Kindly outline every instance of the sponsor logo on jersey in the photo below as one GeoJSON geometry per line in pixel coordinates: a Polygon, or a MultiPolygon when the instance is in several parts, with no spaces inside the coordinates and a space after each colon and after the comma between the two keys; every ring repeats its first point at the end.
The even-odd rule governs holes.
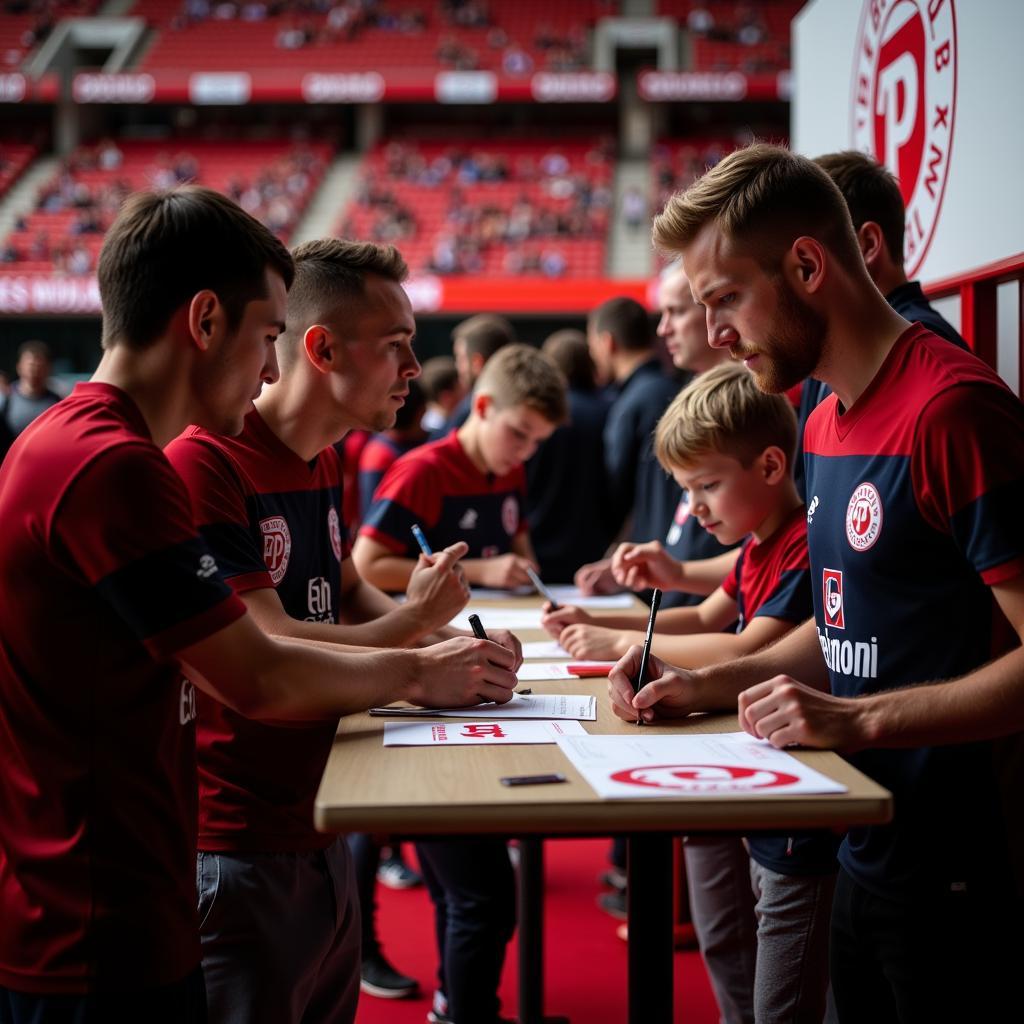
{"type": "Polygon", "coordinates": [[[683,793],[731,792],[778,788],[794,784],[799,780],[793,775],[772,770],[723,765],[686,765],[645,766],[617,771],[610,775],[612,781],[628,785],[658,788],[683,793]]]}
{"type": "Polygon", "coordinates": [[[472,530],[476,529],[478,519],[479,515],[476,509],[470,508],[464,512],[459,521],[459,528],[462,530],[472,530]]]}
{"type": "Polygon", "coordinates": [[[307,587],[307,605],[309,612],[306,621],[320,621],[329,622],[334,621],[334,617],[331,600],[331,585],[323,576],[309,579],[307,587]]]}
{"type": "Polygon", "coordinates": [[[328,510],[327,521],[327,526],[332,550],[336,559],[340,562],[342,559],[342,545],[340,523],[339,516],[337,511],[333,506],[328,510]]]}
{"type": "Polygon", "coordinates": [[[864,0],[859,37],[855,46],[851,122],[853,146],[884,164],[898,178],[905,205],[905,268],[908,277],[915,278],[934,235],[949,173],[957,90],[957,44],[954,0],[864,0]]]}
{"type": "Polygon", "coordinates": [[[519,504],[515,497],[509,495],[504,499],[501,509],[501,517],[502,525],[506,533],[510,536],[515,534],[519,525],[519,504]]]}
{"type": "Polygon", "coordinates": [[[262,519],[259,524],[264,543],[264,561],[271,576],[272,581],[275,586],[284,578],[289,562],[292,542],[288,525],[283,517],[276,516],[262,519]]]}
{"type": "Polygon", "coordinates": [[[807,520],[808,524],[812,523],[813,517],[819,506],[820,503],[818,495],[814,495],[807,508],[807,520]]]}
{"type": "Polygon", "coordinates": [[[196,574],[200,578],[208,578],[214,575],[218,572],[218,567],[213,556],[207,553],[201,556],[196,574]]]}
{"type": "Polygon", "coordinates": [[[846,534],[848,542],[853,549],[859,552],[867,551],[876,543],[882,527],[883,519],[883,511],[880,496],[874,485],[865,481],[855,487],[849,502],[846,514],[846,534]]]}
{"type": "Polygon", "coordinates": [[[196,696],[194,687],[190,680],[183,678],[181,684],[181,688],[179,702],[179,722],[183,726],[196,719],[197,715],[196,702],[196,696]]]}
{"type": "Polygon", "coordinates": [[[845,624],[843,600],[843,575],[842,571],[824,568],[822,586],[823,608],[827,627],[839,629],[845,629],[845,624]]]}
{"type": "Polygon", "coordinates": [[[828,634],[828,628],[823,632],[821,628],[817,627],[818,640],[828,669],[837,674],[867,679],[877,678],[878,647],[877,637],[871,637],[869,642],[855,642],[848,640],[841,640],[828,634]]]}

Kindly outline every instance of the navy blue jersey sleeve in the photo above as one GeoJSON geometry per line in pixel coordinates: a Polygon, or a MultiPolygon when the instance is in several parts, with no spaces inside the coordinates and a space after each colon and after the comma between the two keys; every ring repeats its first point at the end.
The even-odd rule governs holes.
{"type": "Polygon", "coordinates": [[[753,617],[765,616],[795,623],[803,622],[813,615],[813,603],[810,568],[805,566],[801,569],[791,569],[781,573],[775,587],[767,598],[754,613],[753,617]]]}

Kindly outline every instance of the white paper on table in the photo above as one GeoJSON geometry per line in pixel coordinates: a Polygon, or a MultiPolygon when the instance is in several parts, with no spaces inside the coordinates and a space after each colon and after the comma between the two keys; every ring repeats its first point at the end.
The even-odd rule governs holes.
{"type": "Polygon", "coordinates": [[[637,736],[611,735],[560,738],[557,745],[600,797],[610,799],[668,797],[736,797],[839,793],[848,791],[846,787],[808,767],[790,755],[744,733],[661,736],[647,734],[641,726],[637,736]]]}
{"type": "Polygon", "coordinates": [[[554,744],[558,736],[585,735],[585,731],[578,721],[535,721],[428,723],[415,722],[385,723],[383,746],[426,746],[536,744],[554,744]]]}
{"type": "MultiPolygon", "coordinates": [[[[569,671],[569,663],[554,663],[535,662],[531,663],[525,663],[518,669],[517,676],[520,681],[538,681],[581,678],[569,671]]],[[[574,666],[597,666],[610,670],[612,663],[596,661],[581,661],[570,663],[574,666]]]]}
{"type": "Polygon", "coordinates": [[[542,660],[549,661],[553,659],[570,659],[571,655],[557,641],[551,640],[549,641],[531,641],[522,643],[523,658],[529,660],[542,660]]]}
{"type": "Polygon", "coordinates": [[[513,630],[520,629],[541,628],[541,608],[512,609],[482,606],[467,606],[462,612],[450,621],[449,625],[456,629],[471,630],[468,618],[470,614],[478,614],[485,631],[502,628],[513,630]]]}
{"type": "Polygon", "coordinates": [[[583,595],[579,588],[569,585],[552,585],[547,588],[559,604],[570,604],[579,607],[601,609],[629,609],[635,607],[634,595],[630,592],[608,595],[583,595]]]}
{"type": "Polygon", "coordinates": [[[470,600],[500,601],[515,597],[532,596],[536,592],[530,584],[517,587],[508,589],[472,587],[470,593],[470,600]]]}
{"type": "Polygon", "coordinates": [[[516,693],[509,702],[499,704],[490,702],[466,708],[437,709],[399,706],[369,709],[371,715],[384,715],[398,717],[443,717],[513,719],[557,719],[596,720],[596,699],[594,695],[541,694],[524,695],[516,693]]]}

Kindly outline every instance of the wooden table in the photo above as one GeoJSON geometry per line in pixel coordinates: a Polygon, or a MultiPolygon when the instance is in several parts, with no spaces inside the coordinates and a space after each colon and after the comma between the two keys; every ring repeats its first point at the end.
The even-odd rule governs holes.
{"type": "MultiPolygon", "coordinates": [[[[848,793],[809,796],[691,797],[602,801],[555,745],[433,748],[383,748],[383,718],[360,714],[343,718],[316,800],[315,823],[321,831],[399,833],[403,835],[492,834],[526,837],[629,835],[629,1021],[662,1024],[672,1022],[672,923],[670,889],[672,835],[700,832],[745,833],[762,829],[844,828],[851,824],[886,823],[892,816],[891,795],[832,752],[795,751],[796,758],[848,787],[848,793]],[[501,776],[557,772],[567,776],[566,784],[508,788],[500,783],[501,776]]],[[[538,908],[542,890],[540,841],[523,845],[520,945],[520,1017],[521,1024],[534,1024],[541,1019],[541,939],[538,908]],[[524,979],[533,989],[522,990],[524,979]]],[[[581,723],[592,734],[634,734],[638,726],[618,720],[611,712],[604,679],[524,683],[538,693],[596,693],[597,721],[581,723]]],[[[716,714],[642,727],[658,734],[730,732],[738,729],[735,716],[716,714]]],[[[539,631],[516,631],[525,640],[543,638],[539,631]]]]}

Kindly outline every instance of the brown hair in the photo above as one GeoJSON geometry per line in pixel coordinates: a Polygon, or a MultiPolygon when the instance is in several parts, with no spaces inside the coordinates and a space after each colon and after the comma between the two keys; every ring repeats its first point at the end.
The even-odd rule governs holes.
{"type": "Polygon", "coordinates": [[[715,222],[723,234],[770,273],[777,271],[783,254],[796,238],[807,235],[823,243],[849,271],[864,266],[845,200],[833,181],[818,164],[779,146],[757,143],[733,152],[684,191],[674,194],[653,223],[653,244],[666,253],[677,253],[689,246],[708,223],[715,222]]]}
{"type": "Polygon", "coordinates": [[[452,332],[452,341],[460,340],[464,342],[466,355],[480,354],[486,363],[494,354],[507,345],[517,343],[514,329],[507,319],[498,315],[480,314],[469,318],[456,325],[452,332]]]}
{"type": "Polygon", "coordinates": [[[679,393],[662,416],[655,430],[655,454],[662,466],[668,470],[687,467],[704,454],[719,453],[735,457],[746,467],[767,447],[776,446],[782,449],[791,465],[796,443],[797,421],[792,405],[784,396],[765,393],[758,388],[751,373],[738,364],[726,363],[705,371],[679,393]]]}
{"type": "Polygon", "coordinates": [[[619,296],[607,300],[591,312],[588,323],[591,330],[597,333],[610,333],[618,346],[629,351],[640,351],[652,348],[654,343],[654,334],[649,314],[640,303],[631,298],[619,296]]]}
{"type": "Polygon", "coordinates": [[[890,258],[901,266],[904,260],[905,207],[899,184],[895,176],[869,156],[855,151],[844,151],[820,156],[814,161],[826,171],[838,187],[847,205],[855,231],[868,220],[879,224],[890,258]]]}
{"type": "Polygon", "coordinates": [[[528,345],[516,343],[505,347],[488,361],[476,383],[473,394],[490,394],[497,408],[508,408],[523,405],[535,410],[551,423],[558,425],[566,420],[568,413],[565,376],[542,353],[528,345]]]}
{"type": "Polygon", "coordinates": [[[585,333],[573,328],[567,328],[556,331],[547,337],[542,346],[542,351],[566,377],[569,387],[581,391],[593,391],[596,386],[596,374],[594,362],[590,354],[585,333]]]}
{"type": "Polygon", "coordinates": [[[458,385],[458,375],[454,360],[451,356],[435,356],[423,363],[419,381],[428,401],[436,401],[438,395],[454,388],[458,385]]]}
{"type": "Polygon", "coordinates": [[[173,314],[203,289],[214,291],[224,308],[230,330],[239,326],[247,303],[267,297],[265,272],[269,269],[279,274],[289,288],[293,277],[293,261],[285,246],[271,231],[227,197],[201,186],[182,186],[168,191],[137,193],[128,198],[106,236],[98,260],[98,279],[103,311],[103,347],[122,344],[135,349],[145,349],[165,331],[173,314]]]}

